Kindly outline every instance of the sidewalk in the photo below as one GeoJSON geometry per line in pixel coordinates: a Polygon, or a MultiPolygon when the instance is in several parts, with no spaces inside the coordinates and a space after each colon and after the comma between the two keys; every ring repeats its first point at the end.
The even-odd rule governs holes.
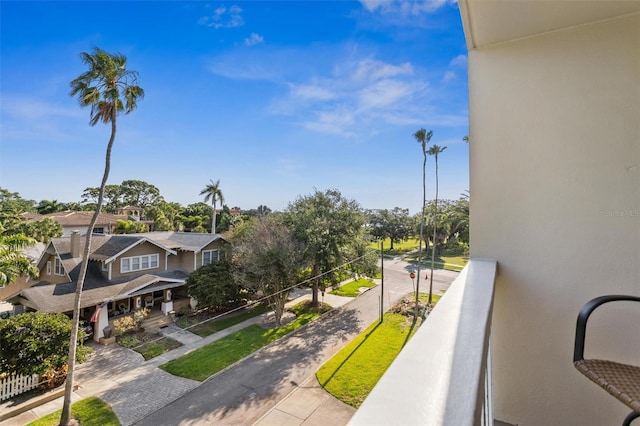
{"type": "MultiPolygon", "coordinates": [[[[104,346],[92,343],[94,354],[91,360],[78,366],[75,383],[79,386],[72,398],[73,402],[95,395],[111,406],[121,423],[126,426],[132,424],[173,401],[200,385],[201,382],[174,376],[159,369],[158,366],[207,344],[227,336],[250,325],[266,321],[272,313],[268,313],[261,316],[255,317],[203,338],[180,328],[172,324],[160,331],[165,335],[183,343],[181,347],[147,361],[139,354],[131,350],[115,345],[104,346]]],[[[63,398],[59,397],[51,401],[25,411],[1,422],[0,426],[21,426],[62,408],[63,398]]],[[[302,398],[306,405],[310,398],[318,398],[318,394],[325,391],[312,386],[306,388],[304,384],[298,388],[305,393],[292,395],[278,405],[284,406],[277,412],[286,412],[287,408],[286,400],[297,405],[295,398],[302,398]]],[[[325,302],[337,309],[354,298],[335,296],[328,293],[323,297],[325,302]]],[[[291,295],[292,300],[286,304],[289,306],[311,298],[310,289],[302,289],[291,295]]],[[[16,409],[8,400],[0,404],[1,411],[16,409]]],[[[261,425],[272,424],[266,416],[261,425]]],[[[326,424],[345,424],[337,419],[338,423],[330,422],[326,424]]],[[[334,413],[338,415],[341,411],[332,410],[329,414],[334,413]]],[[[286,424],[303,424],[295,422],[286,424]]]]}

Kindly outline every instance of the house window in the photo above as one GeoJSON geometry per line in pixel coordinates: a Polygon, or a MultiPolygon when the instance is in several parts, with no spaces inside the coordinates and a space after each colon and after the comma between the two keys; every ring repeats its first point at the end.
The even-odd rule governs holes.
{"type": "Polygon", "coordinates": [[[105,262],[103,262],[102,265],[102,271],[107,272],[108,272],[109,268],[109,265],[105,262]]]}
{"type": "Polygon", "coordinates": [[[159,264],[159,254],[153,254],[147,255],[123,258],[121,260],[121,272],[131,272],[140,270],[144,270],[158,268],[159,264]]]}
{"type": "Polygon", "coordinates": [[[207,250],[202,252],[202,264],[203,266],[208,265],[215,261],[219,260],[219,250],[207,250]]]}
{"type": "Polygon", "coordinates": [[[63,276],[64,274],[64,269],[61,260],[57,257],[56,256],[54,263],[54,274],[56,275],[63,276]]]}
{"type": "Polygon", "coordinates": [[[104,227],[94,227],[93,232],[95,234],[104,234],[104,227]]]}
{"type": "Polygon", "coordinates": [[[46,271],[47,275],[51,275],[52,273],[52,263],[51,261],[47,261],[46,267],[46,271]]]}

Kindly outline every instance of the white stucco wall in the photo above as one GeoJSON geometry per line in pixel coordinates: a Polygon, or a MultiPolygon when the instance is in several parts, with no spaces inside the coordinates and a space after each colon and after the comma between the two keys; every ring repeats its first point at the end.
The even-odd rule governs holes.
{"type": "MultiPolygon", "coordinates": [[[[493,321],[493,359],[495,418],[519,425],[589,425],[620,424],[630,410],[579,374],[572,365],[575,318],[582,305],[595,296],[620,293],[640,295],[640,14],[583,26],[469,52],[470,128],[471,254],[475,257],[495,258],[499,263],[493,321]]],[[[588,355],[640,364],[640,306],[603,307],[592,318],[587,340],[588,355]]]]}

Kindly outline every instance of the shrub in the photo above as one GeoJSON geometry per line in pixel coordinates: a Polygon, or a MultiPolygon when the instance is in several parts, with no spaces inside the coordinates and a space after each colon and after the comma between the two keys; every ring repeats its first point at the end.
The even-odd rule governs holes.
{"type": "Polygon", "coordinates": [[[149,314],[149,308],[145,308],[136,311],[131,315],[121,318],[114,320],[113,325],[116,334],[121,335],[133,331],[137,331],[145,317],[149,314]]]}
{"type": "MultiPolygon", "coordinates": [[[[32,312],[14,316],[5,320],[0,321],[0,371],[4,372],[28,375],[33,374],[42,374],[49,371],[61,371],[68,363],[68,351],[71,333],[72,321],[65,314],[53,314],[38,312],[32,312]]],[[[85,332],[81,329],[78,336],[79,342],[76,358],[76,362],[83,362],[92,349],[82,345],[85,332]]]]}

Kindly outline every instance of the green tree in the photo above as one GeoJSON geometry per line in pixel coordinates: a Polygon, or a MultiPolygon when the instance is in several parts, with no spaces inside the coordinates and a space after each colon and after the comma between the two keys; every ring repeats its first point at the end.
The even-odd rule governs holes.
{"type": "MultiPolygon", "coordinates": [[[[71,334],[72,322],[66,315],[37,312],[31,312],[14,316],[0,322],[0,340],[2,344],[2,351],[0,351],[0,371],[11,373],[27,375],[34,374],[42,374],[49,371],[61,371],[68,363],[68,348],[71,334]]],[[[76,352],[76,361],[83,362],[92,349],[81,345],[76,352]]],[[[77,337],[81,342],[84,338],[84,332],[82,329],[77,337]]]]}
{"type": "Polygon", "coordinates": [[[111,132],[106,151],[104,172],[97,198],[97,205],[87,230],[83,258],[77,284],[74,305],[73,324],[69,348],[69,368],[65,388],[65,396],[60,424],[66,426],[70,418],[71,395],[73,390],[73,385],[81,298],[91,247],[91,238],[96,221],[103,205],[104,193],[110,170],[111,153],[117,130],[117,116],[121,113],[130,114],[137,106],[138,100],[144,97],[144,90],[137,85],[138,72],[126,69],[127,59],[124,55],[118,53],[112,54],[95,47],[91,53],[84,52],[80,54],[82,61],[88,66],[88,70],[75,79],[70,83],[71,87],[70,96],[77,96],[81,107],[90,107],[90,125],[93,126],[100,122],[111,125],[111,132]]]}
{"type": "Polygon", "coordinates": [[[124,220],[118,220],[115,227],[114,232],[116,234],[131,234],[148,232],[149,228],[147,224],[138,221],[124,220]]]}
{"type": "Polygon", "coordinates": [[[220,181],[219,179],[214,183],[211,179],[209,184],[200,192],[200,195],[205,195],[204,201],[206,202],[211,201],[213,212],[212,211],[211,232],[212,234],[216,232],[216,208],[217,202],[224,203],[224,197],[221,191],[220,186],[220,181]]]}
{"type": "Polygon", "coordinates": [[[38,269],[23,252],[24,249],[36,243],[34,239],[21,234],[11,235],[3,235],[0,227],[0,287],[13,283],[21,276],[27,276],[33,279],[38,279],[39,273],[38,269]]]}
{"type": "Polygon", "coordinates": [[[286,225],[272,216],[263,216],[256,219],[252,228],[246,230],[244,237],[235,248],[236,276],[238,281],[246,287],[255,291],[260,295],[267,298],[268,305],[273,309],[277,327],[281,327],[281,320],[290,291],[298,283],[306,264],[303,245],[286,225]]]}
{"type": "Polygon", "coordinates": [[[11,192],[8,190],[0,187],[0,212],[4,213],[8,213],[10,212],[18,214],[25,212],[36,212],[35,201],[31,200],[27,200],[23,198],[16,192],[11,192]]]}
{"type": "MultiPolygon", "coordinates": [[[[105,185],[103,193],[102,209],[108,213],[116,213],[117,209],[124,206],[124,202],[122,200],[122,189],[120,185],[105,185]]],[[[87,209],[94,210],[97,208],[98,202],[100,195],[101,187],[87,187],[82,194],[82,201],[87,209]]]]}
{"type": "Polygon", "coordinates": [[[393,250],[395,242],[400,242],[409,238],[412,234],[412,220],[409,214],[409,209],[396,207],[390,211],[386,209],[369,212],[369,222],[371,233],[375,238],[389,238],[391,242],[390,249],[393,250]]]}
{"type": "Polygon", "coordinates": [[[430,141],[433,134],[432,130],[427,132],[423,127],[413,134],[414,139],[419,143],[420,143],[423,155],[422,176],[422,180],[423,194],[421,210],[421,216],[419,232],[419,244],[416,287],[415,302],[415,310],[414,314],[416,319],[419,317],[419,297],[420,273],[422,258],[422,244],[424,233],[423,234],[425,218],[426,194],[426,173],[427,145],[430,141]]]}
{"type": "Polygon", "coordinates": [[[13,230],[7,230],[7,233],[14,234],[22,234],[26,236],[34,238],[37,241],[46,243],[49,242],[51,238],[59,237],[63,235],[63,228],[60,223],[49,217],[46,217],[40,220],[24,220],[14,226],[13,230]]]}
{"type": "Polygon", "coordinates": [[[335,284],[336,275],[331,274],[331,271],[345,263],[356,260],[348,255],[355,253],[349,246],[355,244],[359,238],[363,238],[362,229],[365,223],[365,218],[360,207],[356,201],[345,199],[337,189],[331,189],[324,192],[316,190],[314,194],[298,198],[295,202],[289,204],[286,213],[287,222],[292,226],[295,236],[305,244],[305,257],[312,266],[313,285],[312,298],[312,305],[318,305],[318,290],[324,291],[327,285],[335,284]]]}
{"type": "Polygon", "coordinates": [[[63,211],[65,207],[63,203],[60,203],[56,200],[41,200],[38,204],[36,208],[38,213],[43,215],[56,212],[63,211]]]}
{"type": "Polygon", "coordinates": [[[243,297],[242,289],[236,282],[232,273],[232,266],[230,261],[225,258],[199,268],[190,275],[186,283],[188,293],[198,301],[198,307],[207,307],[217,310],[232,305],[236,305],[240,303],[243,297]]]}
{"type": "Polygon", "coordinates": [[[159,190],[157,187],[144,181],[138,180],[124,180],[120,186],[120,192],[122,196],[123,203],[126,205],[139,207],[144,209],[149,206],[156,204],[163,200],[159,190]]]}
{"type": "Polygon", "coordinates": [[[178,203],[172,202],[161,201],[156,204],[150,206],[145,209],[145,216],[153,220],[154,222],[153,229],[157,231],[170,231],[179,229],[178,218],[180,212],[183,208],[178,203]]]}
{"type": "Polygon", "coordinates": [[[451,236],[456,236],[461,241],[469,245],[469,219],[470,197],[469,191],[467,189],[456,202],[452,209],[451,216],[452,229],[451,230],[451,236]]]}

